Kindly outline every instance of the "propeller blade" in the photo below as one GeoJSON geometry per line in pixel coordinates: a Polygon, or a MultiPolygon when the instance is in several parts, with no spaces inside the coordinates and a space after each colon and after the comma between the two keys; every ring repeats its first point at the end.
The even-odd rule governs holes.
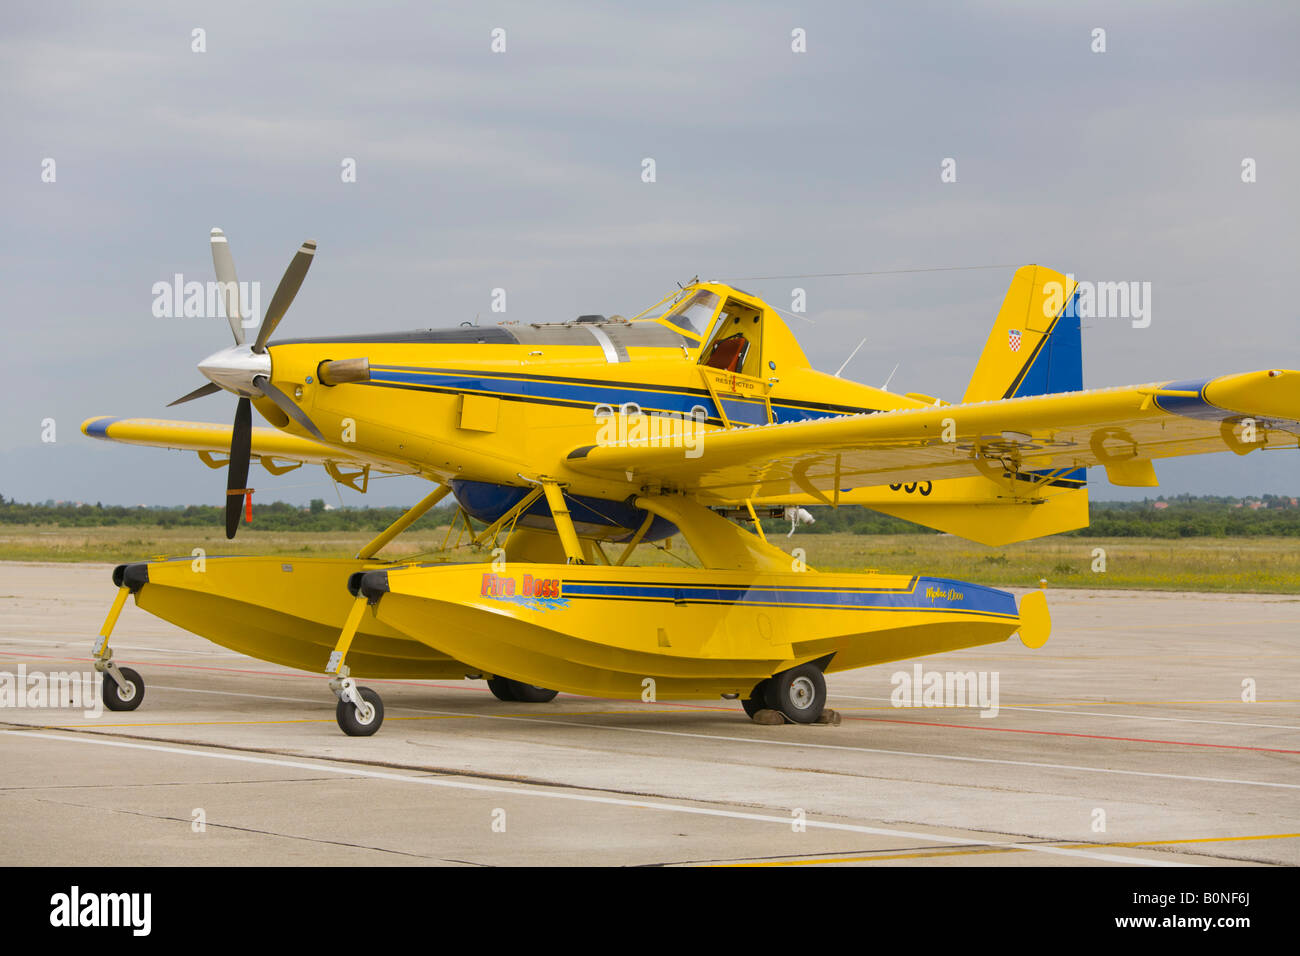
{"type": "Polygon", "coordinates": [[[210,382],[171,402],[166,407],[170,407],[221,391],[221,387],[214,383],[210,382]]]}
{"type": "Polygon", "coordinates": [[[316,242],[308,239],[298,250],[285,272],[273,296],[260,326],[252,351],[259,354],[265,351],[266,344],[296,295],[312,262],[316,249],[316,242]]]}
{"type": "Polygon", "coordinates": [[[214,267],[228,320],[237,345],[243,345],[245,341],[245,332],[242,323],[239,288],[234,265],[227,238],[220,228],[214,227],[211,231],[210,241],[214,267]]]}
{"type": "Polygon", "coordinates": [[[251,400],[241,397],[238,403],[233,429],[228,470],[227,493],[225,512],[226,532],[227,539],[233,539],[239,523],[247,482],[251,450],[251,400]]]}
{"type": "Polygon", "coordinates": [[[318,441],[327,442],[311,420],[293,400],[264,376],[259,375],[253,378],[253,383],[287,415],[313,435],[318,441]]]}

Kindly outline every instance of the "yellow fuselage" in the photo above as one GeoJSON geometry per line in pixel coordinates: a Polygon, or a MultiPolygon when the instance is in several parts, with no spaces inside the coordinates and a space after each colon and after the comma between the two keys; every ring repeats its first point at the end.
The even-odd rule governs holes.
{"type": "MultiPolygon", "coordinates": [[[[299,398],[298,403],[327,438],[339,438],[367,456],[417,465],[428,477],[442,481],[461,479],[516,485],[541,472],[566,485],[571,493],[619,500],[642,488],[634,476],[626,481],[580,473],[563,464],[571,450],[604,441],[663,441],[691,455],[711,430],[917,406],[922,402],[815,371],[781,319],[760,301],[724,286],[701,284],[698,288],[715,290],[723,306],[700,336],[661,321],[571,323],[537,326],[506,325],[428,332],[280,342],[271,345],[274,384],[299,398]],[[711,337],[728,332],[726,308],[742,301],[759,315],[750,328],[751,348],[741,373],[712,368],[700,364],[711,337]],[[331,386],[320,384],[318,370],[323,361],[367,358],[370,381],[331,386]]],[[[274,425],[307,436],[265,398],[256,406],[274,425]]]]}

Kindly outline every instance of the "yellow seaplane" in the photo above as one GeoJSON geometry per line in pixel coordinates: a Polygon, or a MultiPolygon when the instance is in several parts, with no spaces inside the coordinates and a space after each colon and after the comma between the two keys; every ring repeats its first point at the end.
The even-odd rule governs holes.
{"type": "Polygon", "coordinates": [[[238,398],[233,427],[156,419],[96,417],[81,426],[91,438],[193,451],[210,467],[227,469],[226,531],[231,538],[252,499],[247,476],[253,460],[274,475],[310,463],[362,492],[377,474],[420,476],[436,487],[351,559],[186,556],[119,565],[112,574],[118,591],[93,652],[109,708],[127,711],[140,705],[146,686],[137,671],[114,662],[110,637],[126,601],[211,641],[257,658],[330,676],[339,726],[350,735],[372,735],[384,720],[382,699],[356,679],[485,679],[500,700],[545,703],[559,692],[636,700],[738,698],[749,716],[765,722],[835,722],[826,705],[826,673],[1004,641],[1015,634],[1031,649],[1046,642],[1051,624],[1043,590],[1024,595],[921,574],[823,573],[765,538],[760,517],[807,518],[806,507],[860,505],[985,544],[1000,545],[1087,526],[1086,467],[1100,466],[1117,486],[1156,486],[1153,459],[1220,451],[1295,448],[1300,444],[1300,372],[1282,369],[1100,389],[1083,388],[1077,283],[1036,264],[1017,269],[960,401],[870,387],[814,370],[778,310],[726,282],[692,281],[633,319],[611,316],[271,341],[314,259],[315,242],[302,244],[249,342],[226,236],[214,228],[210,248],[235,344],[198,363],[209,382],[172,404],[225,390],[238,398]],[[449,493],[484,556],[466,563],[384,560],[381,550],[449,493]],[[683,536],[699,566],[649,567],[628,564],[636,548],[683,536]],[[252,427],[253,407],[272,427],[252,427]]]}

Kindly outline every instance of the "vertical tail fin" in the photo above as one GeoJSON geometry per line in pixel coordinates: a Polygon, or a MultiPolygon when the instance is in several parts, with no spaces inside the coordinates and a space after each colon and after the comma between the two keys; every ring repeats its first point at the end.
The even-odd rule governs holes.
{"type": "Polygon", "coordinates": [[[1018,269],[1014,275],[962,402],[977,402],[1016,397],[1083,390],[1080,322],[1075,302],[1077,283],[1071,278],[1045,267],[1026,265],[1018,269]]]}
{"type": "MultiPolygon", "coordinates": [[[[1084,527],[1090,522],[1085,468],[1009,473],[1000,481],[984,476],[933,481],[924,502],[904,500],[882,488],[856,490],[848,500],[888,514],[989,545],[997,546],[1084,527]]],[[[1044,267],[1027,265],[1016,271],[966,392],[963,403],[1082,390],[1081,336],[1074,279],[1044,267]]]]}

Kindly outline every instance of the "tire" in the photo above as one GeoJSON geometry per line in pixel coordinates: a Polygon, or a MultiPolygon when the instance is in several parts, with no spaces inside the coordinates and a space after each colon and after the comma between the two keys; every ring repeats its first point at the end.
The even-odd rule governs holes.
{"type": "Polygon", "coordinates": [[[103,702],[106,708],[113,711],[131,711],[138,708],[144,697],[145,685],[139,673],[129,667],[119,667],[116,672],[131,686],[128,695],[124,696],[122,690],[108,673],[103,674],[103,702]]]}
{"type": "Polygon", "coordinates": [[[536,703],[547,703],[553,700],[557,695],[558,691],[519,682],[515,682],[516,698],[519,702],[536,703]]]}
{"type": "Polygon", "coordinates": [[[371,705],[373,712],[370,720],[364,723],[360,720],[358,709],[354,704],[340,699],[336,707],[336,718],[339,726],[347,736],[372,736],[382,725],[384,714],[382,699],[378,693],[367,687],[359,687],[357,690],[362,699],[371,705]]]}
{"type": "Polygon", "coordinates": [[[747,716],[751,718],[760,710],[768,709],[767,696],[768,689],[771,684],[771,679],[765,679],[757,684],[751,691],[750,698],[742,699],[741,704],[747,716]]]}
{"type": "Polygon", "coordinates": [[[488,684],[493,694],[500,700],[508,702],[545,703],[554,699],[557,695],[557,691],[539,687],[510,679],[501,677],[489,679],[488,684]]]}
{"type": "Polygon", "coordinates": [[[779,673],[771,678],[766,694],[769,705],[782,713],[793,722],[803,724],[814,723],[824,710],[827,696],[824,676],[819,668],[811,664],[805,664],[779,673]]]}

